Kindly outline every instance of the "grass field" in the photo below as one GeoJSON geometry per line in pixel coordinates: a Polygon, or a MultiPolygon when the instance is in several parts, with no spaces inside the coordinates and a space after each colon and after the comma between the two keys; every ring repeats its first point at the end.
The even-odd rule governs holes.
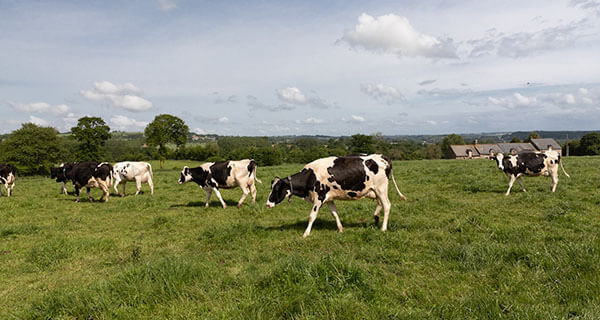
{"type": "MultiPolygon", "coordinates": [[[[167,162],[164,171],[154,164],[155,195],[134,196],[135,184],[129,182],[127,198],[112,197],[108,203],[74,203],[74,196],[59,195],[60,185],[45,177],[18,177],[13,198],[0,197],[0,319],[200,319],[273,319],[277,318],[316,319],[600,319],[600,194],[600,157],[570,157],[563,162],[572,179],[562,176],[555,195],[550,193],[550,178],[525,178],[526,194],[516,184],[510,197],[504,197],[508,181],[490,160],[411,161],[394,163],[394,174],[409,202],[404,202],[390,189],[392,204],[389,231],[383,234],[373,223],[374,200],[337,202],[345,232],[340,234],[328,209],[323,207],[308,239],[301,238],[311,205],[298,198],[268,210],[264,207],[272,178],[297,172],[303,165],[260,167],[257,204],[234,207],[242,192],[238,189],[221,191],[229,206],[224,211],[214,196],[209,209],[204,208],[205,193],[194,184],[177,185],[182,162],[167,162]]],[[[100,190],[93,190],[94,198],[99,198],[100,190]]]]}

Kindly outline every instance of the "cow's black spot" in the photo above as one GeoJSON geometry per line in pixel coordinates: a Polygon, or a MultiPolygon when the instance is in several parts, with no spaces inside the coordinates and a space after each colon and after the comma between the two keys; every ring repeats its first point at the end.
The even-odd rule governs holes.
{"type": "Polygon", "coordinates": [[[347,193],[349,197],[356,197],[357,195],[357,193],[353,192],[349,192],[347,193]]]}
{"type": "Polygon", "coordinates": [[[379,167],[375,161],[371,159],[369,159],[365,161],[365,164],[369,170],[373,172],[375,174],[377,174],[379,170],[379,167]]]}
{"type": "Polygon", "coordinates": [[[315,181],[315,189],[318,195],[318,199],[322,202],[324,201],[326,197],[328,192],[331,190],[330,187],[324,184],[320,184],[320,182],[319,181],[315,181]]]}
{"type": "Polygon", "coordinates": [[[317,211],[317,206],[315,205],[312,210],[315,211],[317,211]]]}
{"type": "Polygon", "coordinates": [[[382,156],[382,157],[387,163],[388,164],[385,169],[386,176],[389,178],[392,171],[392,164],[391,160],[387,157],[386,156],[382,156]]]}
{"type": "Polygon", "coordinates": [[[247,167],[248,172],[248,176],[251,176],[254,171],[256,167],[256,162],[254,160],[250,160],[250,162],[247,167]]]}
{"type": "Polygon", "coordinates": [[[363,159],[357,156],[343,156],[335,159],[333,166],[328,168],[327,170],[331,177],[327,180],[331,182],[335,181],[340,185],[343,190],[352,190],[359,191],[365,188],[366,173],[363,164],[363,159]]]}
{"type": "Polygon", "coordinates": [[[332,189],[338,190],[338,187],[335,185],[331,186],[334,188],[332,189]]]}
{"type": "Polygon", "coordinates": [[[216,162],[212,165],[210,167],[210,172],[211,176],[215,179],[219,186],[226,186],[226,181],[228,177],[229,177],[231,172],[231,168],[229,165],[229,161],[226,161],[222,162],[216,162]]]}

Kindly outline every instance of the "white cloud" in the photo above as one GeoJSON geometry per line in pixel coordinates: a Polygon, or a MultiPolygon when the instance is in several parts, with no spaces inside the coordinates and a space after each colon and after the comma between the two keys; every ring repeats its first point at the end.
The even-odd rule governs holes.
{"type": "Polygon", "coordinates": [[[174,9],[177,8],[177,4],[173,1],[169,0],[158,0],[157,3],[159,10],[164,11],[169,11],[174,9]]]}
{"type": "Polygon", "coordinates": [[[296,87],[289,87],[282,89],[278,90],[278,97],[282,100],[289,103],[298,104],[304,104],[308,101],[307,100],[306,96],[296,87]]]}
{"type": "Polygon", "coordinates": [[[204,135],[208,133],[204,129],[198,128],[196,128],[192,130],[192,132],[200,135],[204,135]]]}
{"type": "Polygon", "coordinates": [[[376,18],[364,13],[358,17],[358,24],[352,29],[346,31],[340,41],[344,41],[353,48],[359,48],[378,53],[390,53],[400,56],[438,58],[457,58],[456,51],[456,47],[451,39],[439,39],[433,36],[421,33],[414,29],[407,18],[393,14],[382,15],[376,18]]]}
{"type": "Polygon", "coordinates": [[[122,130],[134,129],[138,130],[147,126],[148,122],[136,120],[123,115],[114,115],[110,120],[110,122],[113,126],[112,130],[113,129],[122,130]]]}
{"type": "Polygon", "coordinates": [[[229,123],[229,118],[227,117],[221,117],[216,120],[217,122],[222,124],[229,123]]]}
{"type": "Polygon", "coordinates": [[[28,123],[29,122],[30,122],[39,126],[49,126],[49,122],[41,118],[31,115],[30,115],[28,123]]]}
{"type": "Polygon", "coordinates": [[[426,120],[426,124],[427,123],[431,125],[435,125],[434,126],[438,124],[438,122],[433,120],[426,120]]]}
{"type": "Polygon", "coordinates": [[[120,108],[135,112],[145,111],[152,108],[152,103],[149,101],[141,97],[141,90],[131,83],[128,83],[117,85],[107,81],[95,82],[93,90],[83,90],[80,92],[82,96],[91,101],[109,101],[113,107],[120,108]]]}
{"type": "Polygon", "coordinates": [[[262,102],[257,98],[255,96],[249,95],[247,97],[247,105],[251,107],[251,110],[266,110],[271,112],[286,111],[294,110],[296,107],[294,106],[283,104],[277,106],[273,105],[269,105],[262,102]]]}
{"type": "Polygon", "coordinates": [[[311,117],[310,117],[303,120],[296,120],[296,123],[301,124],[322,124],[326,123],[326,121],[322,119],[311,117]]]}
{"type": "Polygon", "coordinates": [[[396,88],[382,84],[378,84],[374,85],[370,84],[362,84],[361,87],[361,91],[366,94],[378,101],[389,105],[400,102],[405,101],[404,97],[396,88]]]}
{"type": "Polygon", "coordinates": [[[600,100],[600,90],[589,90],[585,88],[579,88],[557,87],[550,91],[544,91],[529,95],[525,95],[515,91],[513,94],[501,97],[488,96],[487,101],[493,105],[500,106],[509,109],[514,109],[520,107],[541,107],[548,108],[552,107],[557,108],[574,110],[583,108],[594,107],[594,102],[600,100]]]}
{"type": "Polygon", "coordinates": [[[9,102],[9,103],[13,108],[22,112],[29,113],[45,113],[50,112],[54,114],[58,115],[66,113],[70,110],[70,107],[64,104],[54,105],[54,106],[44,102],[40,102],[25,104],[21,103],[9,102]]]}
{"type": "Polygon", "coordinates": [[[351,115],[351,121],[356,122],[364,122],[367,120],[364,117],[356,115],[351,115]]]}
{"type": "Polygon", "coordinates": [[[524,96],[517,92],[513,94],[514,97],[517,105],[522,106],[529,106],[533,105],[537,103],[537,98],[535,97],[528,97],[524,96]]]}

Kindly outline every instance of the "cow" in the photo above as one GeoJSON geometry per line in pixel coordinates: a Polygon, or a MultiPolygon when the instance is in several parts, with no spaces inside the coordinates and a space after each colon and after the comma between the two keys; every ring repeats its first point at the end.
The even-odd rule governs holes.
{"type": "Polygon", "coordinates": [[[243,194],[237,205],[239,209],[250,192],[252,199],[254,205],[257,193],[255,185],[255,181],[262,183],[256,176],[256,162],[252,159],[244,159],[237,161],[209,162],[195,168],[184,167],[177,183],[182,184],[191,181],[195,182],[206,191],[206,200],[205,207],[209,207],[209,201],[212,193],[214,192],[222,205],[223,209],[227,207],[221,196],[219,189],[229,189],[239,186],[242,190],[243,194]]]}
{"type": "Polygon", "coordinates": [[[127,181],[136,181],[137,190],[136,195],[138,195],[141,191],[142,183],[148,183],[152,196],[154,191],[152,166],[146,162],[128,162],[121,162],[114,164],[113,169],[114,186],[115,191],[123,197],[125,196],[125,189],[127,181]],[[123,183],[122,192],[119,193],[118,186],[121,182],[123,183]]]}
{"type": "Polygon", "coordinates": [[[343,232],[343,227],[338,215],[334,200],[354,200],[366,197],[377,200],[377,205],[374,214],[375,224],[379,224],[379,212],[384,208],[384,217],[381,230],[386,232],[391,204],[388,195],[389,176],[391,176],[397,192],[403,200],[407,199],[399,190],[392,172],[392,162],[385,156],[378,154],[345,156],[321,158],[309,163],[299,172],[285,178],[275,177],[271,185],[271,190],[266,204],[267,208],[271,208],[280,203],[287,197],[291,201],[292,196],[298,196],[313,204],[307,227],[302,237],[308,237],[321,205],[327,203],[330,211],[334,218],[339,232],[343,232]]]}
{"type": "Polygon", "coordinates": [[[108,202],[109,196],[109,189],[112,184],[111,182],[112,172],[112,167],[109,163],[105,162],[100,163],[92,161],[77,163],[72,169],[71,174],[71,179],[75,187],[75,192],[77,197],[76,202],[80,201],[81,188],[86,187],[89,200],[94,201],[89,192],[91,187],[99,187],[103,192],[100,201],[106,197],[105,201],[108,202]]]}
{"type": "MultiPolygon", "coordinates": [[[[15,181],[16,175],[16,167],[11,164],[0,164],[0,182],[5,185],[4,186],[7,192],[7,197],[10,197],[14,188],[15,181]]],[[[2,196],[2,191],[0,186],[0,196],[2,196]]]]}
{"type": "Polygon", "coordinates": [[[515,154],[505,155],[501,153],[495,154],[492,153],[490,159],[495,160],[498,168],[504,172],[509,179],[509,187],[504,196],[509,196],[512,187],[515,181],[518,181],[524,193],[526,190],[521,180],[521,176],[549,176],[552,178],[551,191],[555,192],[558,182],[558,166],[560,165],[564,174],[570,178],[562,165],[560,153],[551,149],[545,151],[523,151],[515,154]]]}
{"type": "Polygon", "coordinates": [[[78,163],[73,162],[71,163],[63,163],[58,167],[54,167],[50,168],[51,174],[51,178],[56,180],[56,182],[62,182],[61,189],[61,193],[68,194],[67,188],[66,187],[66,183],[71,180],[71,175],[73,167],[78,163]]]}

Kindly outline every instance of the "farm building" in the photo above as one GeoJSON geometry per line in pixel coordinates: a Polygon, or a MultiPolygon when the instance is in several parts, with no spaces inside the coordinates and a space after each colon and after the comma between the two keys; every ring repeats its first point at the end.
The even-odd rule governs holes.
{"type": "Polygon", "coordinates": [[[489,159],[492,152],[501,152],[507,154],[525,151],[544,151],[549,149],[550,146],[554,150],[561,151],[561,146],[553,139],[532,139],[532,143],[508,143],[486,144],[450,145],[451,158],[461,159],[484,158],[489,159]]]}

